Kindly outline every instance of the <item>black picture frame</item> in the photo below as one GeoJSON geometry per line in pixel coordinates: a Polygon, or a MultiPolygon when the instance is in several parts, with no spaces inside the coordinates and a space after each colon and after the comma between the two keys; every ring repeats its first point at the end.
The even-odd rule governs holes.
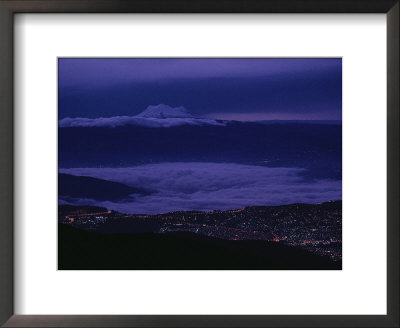
{"type": "Polygon", "coordinates": [[[0,0],[0,209],[0,323],[6,327],[242,327],[399,327],[399,148],[399,7],[399,0],[84,0],[0,0]],[[257,315],[253,316],[207,315],[116,315],[14,315],[13,278],[13,216],[14,204],[13,185],[14,181],[13,106],[13,18],[15,13],[385,13],[387,17],[387,315],[257,315]]]}

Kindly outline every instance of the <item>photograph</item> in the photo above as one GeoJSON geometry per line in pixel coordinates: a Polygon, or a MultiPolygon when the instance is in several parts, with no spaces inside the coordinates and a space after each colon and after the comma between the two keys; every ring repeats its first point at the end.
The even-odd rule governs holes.
{"type": "Polygon", "coordinates": [[[322,58],[245,58],[239,57],[197,58],[90,58],[58,57],[58,71],[58,146],[58,270],[342,270],[342,59],[334,57],[322,58]]]}

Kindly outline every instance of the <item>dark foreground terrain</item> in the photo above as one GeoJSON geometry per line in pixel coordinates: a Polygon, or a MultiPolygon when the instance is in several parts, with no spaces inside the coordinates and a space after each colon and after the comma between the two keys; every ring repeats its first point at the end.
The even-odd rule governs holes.
{"type": "Polygon", "coordinates": [[[295,204],[276,206],[253,206],[225,211],[215,210],[210,212],[194,211],[180,211],[153,215],[133,214],[125,214],[109,210],[103,207],[63,205],[59,205],[59,223],[83,230],[95,231],[99,233],[116,235],[127,234],[169,234],[186,233],[226,240],[257,240],[273,242],[278,242],[290,247],[302,248],[319,256],[329,256],[332,260],[337,261],[342,259],[342,201],[333,201],[320,204],[295,204]]]}
{"type": "Polygon", "coordinates": [[[259,240],[227,240],[195,234],[188,232],[172,232],[161,234],[152,233],[132,234],[120,234],[108,235],[97,232],[81,230],[59,223],[58,256],[58,269],[63,270],[158,270],[174,270],[178,269],[197,270],[244,270],[248,269],[267,270],[306,270],[310,269],[325,270],[341,270],[341,261],[333,261],[326,257],[317,255],[302,249],[284,245],[278,243],[259,240]]]}

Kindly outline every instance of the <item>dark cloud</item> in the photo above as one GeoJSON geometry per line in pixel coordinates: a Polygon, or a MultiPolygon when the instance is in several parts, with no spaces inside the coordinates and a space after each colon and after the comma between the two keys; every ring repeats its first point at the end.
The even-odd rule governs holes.
{"type": "Polygon", "coordinates": [[[59,59],[59,118],[72,117],[89,117],[134,116],[144,110],[148,105],[164,103],[173,107],[184,106],[195,115],[214,118],[226,115],[239,119],[245,115],[244,119],[249,120],[253,114],[264,114],[263,120],[270,117],[288,119],[341,119],[342,78],[340,58],[326,59],[59,59]]]}
{"type": "Polygon", "coordinates": [[[212,210],[219,209],[224,210],[255,205],[277,205],[301,202],[308,203],[318,203],[331,200],[341,199],[341,181],[335,180],[304,180],[301,175],[305,169],[297,168],[275,168],[227,163],[223,164],[211,163],[162,163],[164,164],[145,165],[128,168],[86,168],[60,169],[60,172],[78,175],[84,175],[123,183],[135,187],[145,187],[155,192],[150,195],[133,197],[131,202],[118,203],[114,202],[101,202],[85,199],[75,200],[74,203],[78,204],[97,205],[127,213],[162,213],[180,210],[212,210]]]}
{"type": "Polygon", "coordinates": [[[170,82],[176,80],[200,80],[218,78],[248,78],[289,75],[298,73],[307,74],[318,72],[337,70],[341,65],[341,58],[59,58],[59,82],[61,87],[76,87],[95,88],[101,86],[109,86],[113,84],[154,82],[161,83],[170,82]]]}

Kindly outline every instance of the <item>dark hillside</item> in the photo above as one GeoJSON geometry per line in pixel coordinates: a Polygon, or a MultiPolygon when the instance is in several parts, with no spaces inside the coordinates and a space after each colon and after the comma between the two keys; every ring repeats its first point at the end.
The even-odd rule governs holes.
{"type": "Polygon", "coordinates": [[[139,188],[134,188],[121,183],[114,182],[96,178],[85,176],[78,176],[60,173],[58,176],[58,188],[59,196],[66,196],[76,198],[88,198],[102,201],[103,200],[118,201],[128,197],[132,194],[145,194],[149,192],[139,188]]]}
{"type": "Polygon", "coordinates": [[[333,262],[329,258],[316,255],[304,250],[272,242],[256,240],[244,240],[238,241],[226,240],[183,232],[160,234],[149,233],[139,234],[132,234],[104,235],[97,232],[85,231],[59,224],[58,269],[63,270],[150,270],[158,269],[165,270],[183,269],[188,270],[245,270],[249,269],[264,270],[306,270],[310,269],[331,270],[341,270],[341,262],[333,262]]]}

